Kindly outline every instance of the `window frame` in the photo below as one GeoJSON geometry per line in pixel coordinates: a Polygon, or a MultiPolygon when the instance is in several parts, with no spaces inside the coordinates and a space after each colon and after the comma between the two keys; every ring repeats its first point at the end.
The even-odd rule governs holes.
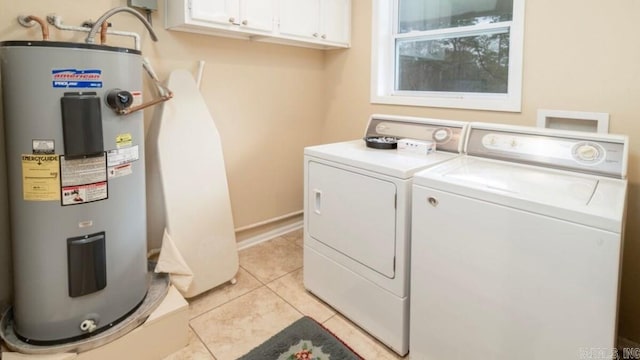
{"type": "Polygon", "coordinates": [[[424,32],[423,38],[442,38],[483,34],[490,31],[508,28],[509,34],[509,67],[508,72],[507,93],[448,92],[426,91],[395,91],[396,61],[396,38],[413,37],[417,34],[395,34],[397,28],[398,14],[398,0],[373,0],[372,38],[371,87],[371,103],[384,104],[483,110],[517,112],[521,112],[523,56],[524,28],[524,17],[525,0],[513,0],[513,17],[511,21],[504,22],[434,30],[424,32]]]}

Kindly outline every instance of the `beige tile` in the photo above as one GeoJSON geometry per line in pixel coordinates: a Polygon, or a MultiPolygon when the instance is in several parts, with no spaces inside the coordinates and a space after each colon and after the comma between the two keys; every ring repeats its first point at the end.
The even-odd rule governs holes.
{"type": "Polygon", "coordinates": [[[211,354],[206,347],[194,333],[191,329],[189,332],[189,344],[185,348],[166,357],[162,360],[215,360],[211,354]]]}
{"type": "Polygon", "coordinates": [[[263,285],[254,277],[245,270],[240,268],[236,277],[237,282],[234,284],[226,283],[196,297],[188,299],[189,305],[189,316],[192,319],[214,308],[243,295],[263,285]]]}
{"type": "Polygon", "coordinates": [[[232,301],[218,307],[202,315],[191,321],[191,325],[195,332],[202,340],[217,360],[233,360],[246,353],[283,329],[302,316],[301,314],[266,287],[261,287],[232,301]]]}
{"type": "Polygon", "coordinates": [[[295,244],[299,246],[303,246],[303,229],[301,228],[293,231],[283,235],[281,236],[289,240],[294,242],[295,244]]]}
{"type": "Polygon", "coordinates": [[[323,322],[327,320],[335,314],[334,310],[316,297],[311,294],[304,288],[303,281],[303,270],[299,269],[267,284],[268,287],[303,314],[311,317],[319,322],[323,322]]]}
{"type": "Polygon", "coordinates": [[[302,267],[302,248],[283,237],[276,238],[259,244],[240,251],[240,265],[259,280],[265,284],[277,278],[302,267]]]}
{"type": "Polygon", "coordinates": [[[358,353],[358,354],[366,359],[386,360],[409,359],[408,356],[404,358],[398,355],[371,336],[342,316],[337,315],[322,324],[327,328],[358,353]]]}

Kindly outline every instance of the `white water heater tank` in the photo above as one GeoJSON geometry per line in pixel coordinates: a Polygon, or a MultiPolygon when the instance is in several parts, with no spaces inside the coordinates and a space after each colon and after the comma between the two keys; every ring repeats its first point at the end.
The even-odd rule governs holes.
{"type": "Polygon", "coordinates": [[[146,257],[146,232],[144,134],[142,111],[119,116],[117,112],[142,101],[142,58],[139,51],[108,46],[46,41],[7,41],[0,44],[0,60],[3,100],[14,273],[13,321],[16,334],[26,343],[46,345],[81,339],[109,328],[135,310],[147,293],[149,276],[146,257]]]}

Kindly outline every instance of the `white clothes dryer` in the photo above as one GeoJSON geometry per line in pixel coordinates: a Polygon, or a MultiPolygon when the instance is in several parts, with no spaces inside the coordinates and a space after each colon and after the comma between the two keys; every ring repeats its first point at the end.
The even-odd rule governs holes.
{"type": "Polygon", "coordinates": [[[414,172],[460,156],[466,123],[462,122],[383,115],[373,115],[369,121],[364,137],[406,138],[417,140],[412,143],[420,154],[392,149],[369,148],[363,140],[359,140],[307,147],[304,153],[305,188],[304,247],[304,284],[306,288],[399,354],[404,355],[408,352],[409,280],[411,183],[414,172]],[[429,153],[424,143],[435,142],[437,150],[429,153]]]}
{"type": "Polygon", "coordinates": [[[411,272],[411,294],[410,349],[412,359],[427,360],[452,359],[529,359],[560,360],[586,358],[600,358],[601,352],[614,353],[627,182],[626,171],[628,148],[628,137],[478,123],[470,123],[465,155],[439,166],[417,173],[414,178],[411,272]]]}

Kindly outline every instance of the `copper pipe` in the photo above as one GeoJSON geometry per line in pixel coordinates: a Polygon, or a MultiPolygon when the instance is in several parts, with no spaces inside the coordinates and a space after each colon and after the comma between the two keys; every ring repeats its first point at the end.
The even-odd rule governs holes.
{"type": "Polygon", "coordinates": [[[27,16],[20,16],[19,15],[18,20],[21,25],[29,27],[34,25],[33,24],[32,22],[35,22],[39,24],[41,28],[42,33],[42,37],[44,41],[48,41],[49,39],[49,30],[47,22],[41,18],[38,17],[33,15],[29,15],[27,16]]]}
{"type": "Polygon", "coordinates": [[[103,21],[101,26],[101,30],[100,34],[101,44],[105,44],[107,40],[107,32],[109,25],[107,21],[103,21]]]}
{"type": "Polygon", "coordinates": [[[168,92],[167,95],[154,99],[146,103],[141,104],[137,106],[125,109],[118,111],[119,116],[120,115],[126,115],[137,111],[142,110],[148,107],[153,106],[158,104],[169,100],[173,97],[173,93],[169,90],[165,88],[168,92]]]}
{"type": "Polygon", "coordinates": [[[136,106],[124,109],[115,110],[118,115],[126,115],[158,104],[169,100],[173,98],[173,92],[159,81],[153,72],[146,68],[149,76],[153,79],[155,84],[159,91],[161,96],[157,98],[136,106]]]}

